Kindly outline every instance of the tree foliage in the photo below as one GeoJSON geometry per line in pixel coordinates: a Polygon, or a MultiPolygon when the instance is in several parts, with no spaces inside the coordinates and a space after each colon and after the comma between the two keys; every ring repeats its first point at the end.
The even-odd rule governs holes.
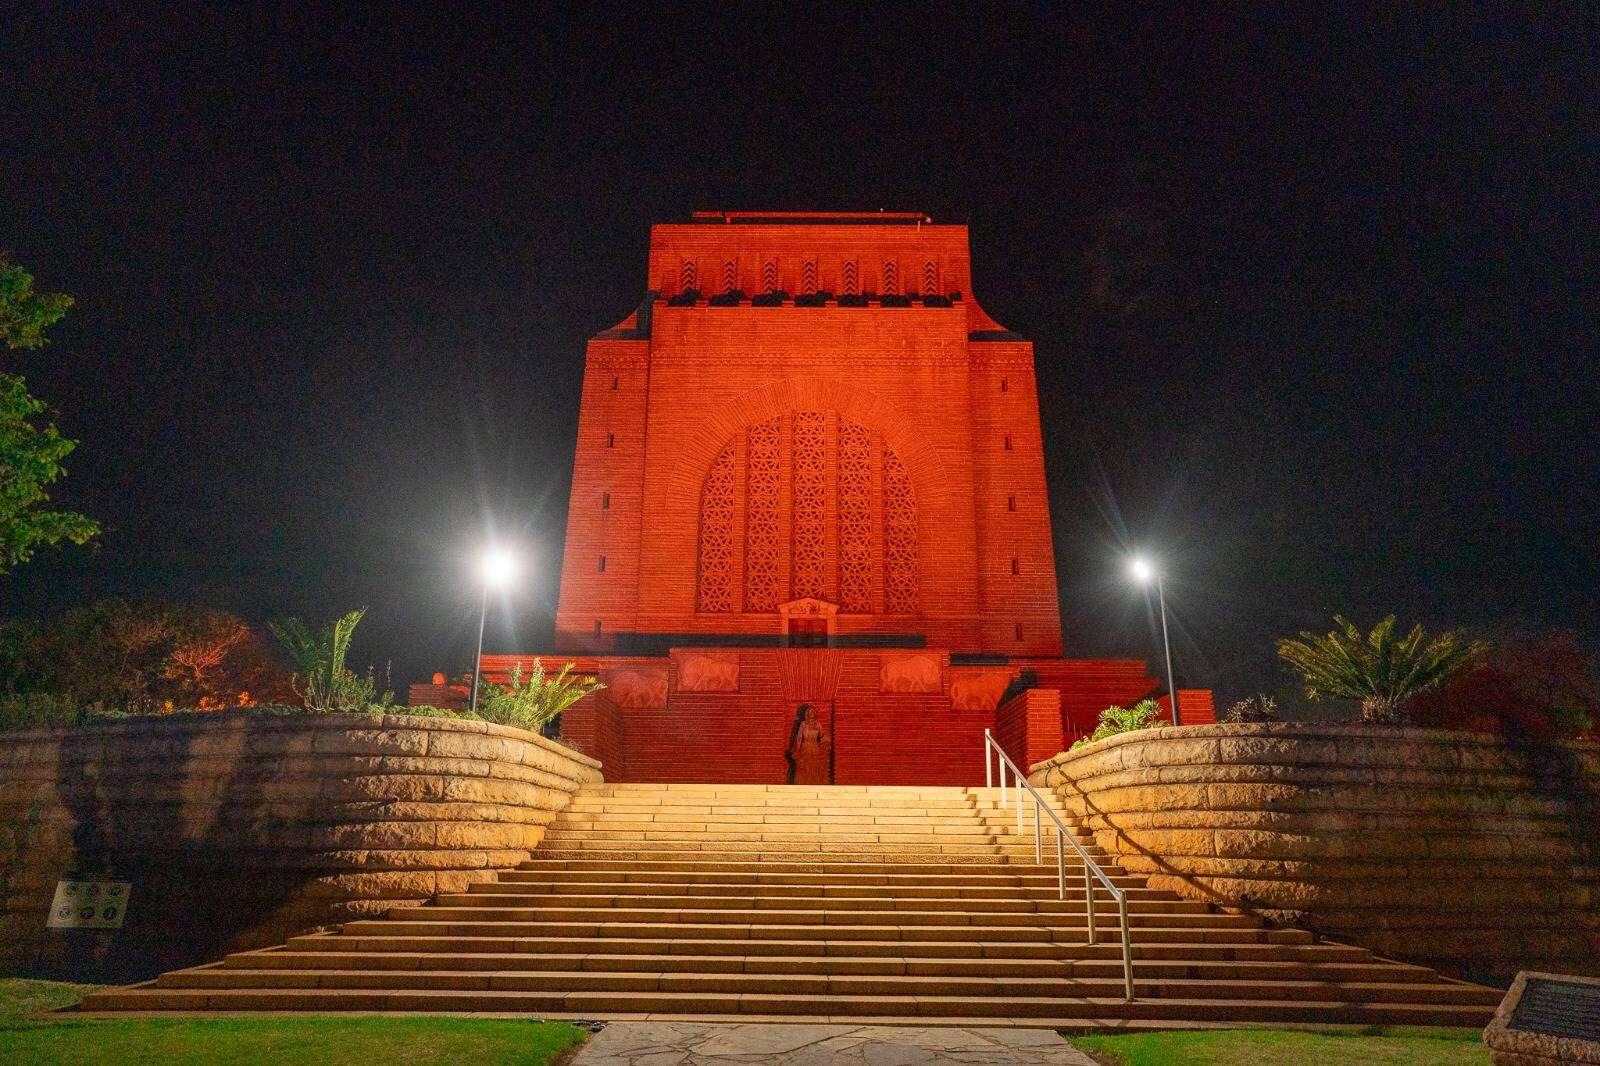
{"type": "Polygon", "coordinates": [[[262,636],[231,613],[197,605],[105,599],[49,619],[15,619],[0,624],[0,694],[50,697],[88,711],[145,714],[184,708],[210,709],[279,701],[291,695],[288,672],[272,657],[262,636]]]}
{"type": "Polygon", "coordinates": [[[306,710],[323,713],[368,712],[374,705],[386,706],[393,702],[393,692],[378,694],[376,680],[370,668],[364,677],[346,667],[347,655],[355,630],[365,613],[365,607],[350,612],[313,634],[301,620],[292,617],[268,625],[295,664],[294,689],[306,710]]]}
{"type": "MultiPolygon", "coordinates": [[[[0,574],[31,558],[35,549],[68,540],[82,545],[99,532],[98,525],[79,513],[49,509],[47,487],[66,472],[62,462],[78,443],[62,436],[52,421],[49,407],[29,393],[22,376],[0,372],[0,574]]],[[[36,349],[48,343],[44,332],[64,315],[73,302],[66,294],[37,292],[32,274],[0,257],[0,339],[8,349],[36,349]]]]}
{"type": "Polygon", "coordinates": [[[1593,733],[1600,724],[1600,685],[1596,676],[1596,665],[1570,630],[1545,632],[1513,632],[1496,638],[1490,651],[1441,686],[1414,699],[1409,713],[1416,724],[1544,738],[1561,738],[1593,733]]]}
{"type": "Polygon", "coordinates": [[[1303,631],[1298,639],[1286,638],[1278,642],[1278,654],[1303,676],[1309,699],[1328,696],[1353,700],[1360,704],[1359,720],[1368,724],[1406,724],[1408,700],[1443,683],[1487,649],[1485,645],[1467,640],[1460,631],[1446,631],[1430,637],[1419,624],[1402,637],[1395,638],[1396,616],[1389,615],[1365,634],[1355,624],[1335,615],[1335,629],[1323,637],[1303,631]]]}
{"type": "Polygon", "coordinates": [[[524,676],[520,663],[515,664],[509,678],[509,685],[486,684],[478,705],[478,716],[492,722],[537,731],[577,701],[606,687],[601,683],[583,676],[572,676],[573,664],[569,662],[554,676],[547,675],[541,661],[536,659],[528,673],[524,676]]]}

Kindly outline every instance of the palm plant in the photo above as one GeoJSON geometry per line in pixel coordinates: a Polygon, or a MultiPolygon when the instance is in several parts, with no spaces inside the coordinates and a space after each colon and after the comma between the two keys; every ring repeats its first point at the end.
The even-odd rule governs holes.
{"type": "Polygon", "coordinates": [[[1361,723],[1402,725],[1407,723],[1406,702],[1415,695],[1437,687],[1484,651],[1487,645],[1468,640],[1460,630],[1445,631],[1429,638],[1420,624],[1398,640],[1394,634],[1396,619],[1391,614],[1365,634],[1354,624],[1336,615],[1336,629],[1323,637],[1303,631],[1298,639],[1285,638],[1278,642],[1277,653],[1303,676],[1308,697],[1315,699],[1329,696],[1359,701],[1361,723]]]}
{"type": "Polygon", "coordinates": [[[575,664],[568,662],[555,676],[547,676],[541,660],[535,659],[530,672],[524,677],[520,663],[515,664],[509,678],[509,685],[487,684],[478,709],[479,716],[489,721],[534,731],[538,731],[563,711],[584,697],[605,688],[602,683],[582,676],[570,676],[575,664]]]}
{"type": "Polygon", "coordinates": [[[314,635],[298,618],[289,618],[269,624],[269,628],[288,653],[295,664],[294,687],[306,710],[316,712],[365,712],[375,703],[387,703],[393,696],[387,693],[381,700],[376,697],[376,682],[370,669],[364,678],[348,669],[344,663],[355,630],[365,613],[364,608],[349,612],[314,635]]]}
{"type": "Polygon", "coordinates": [[[1076,741],[1071,747],[1075,748],[1118,734],[1152,727],[1158,724],[1163,711],[1155,700],[1146,699],[1137,703],[1129,709],[1116,705],[1105,708],[1100,714],[1097,727],[1091,734],[1076,741]]]}

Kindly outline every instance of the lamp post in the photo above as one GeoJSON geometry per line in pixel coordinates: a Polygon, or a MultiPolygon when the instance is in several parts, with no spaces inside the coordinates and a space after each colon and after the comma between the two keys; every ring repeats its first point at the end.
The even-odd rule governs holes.
{"type": "Polygon", "coordinates": [[[516,575],[518,568],[517,559],[504,549],[490,549],[479,559],[478,574],[482,588],[480,611],[480,620],[470,699],[470,711],[475,714],[480,684],[480,674],[488,599],[491,590],[503,589],[516,575]]]}
{"type": "Polygon", "coordinates": [[[1173,726],[1180,725],[1179,701],[1173,678],[1172,661],[1168,636],[1168,625],[1164,598],[1163,575],[1144,557],[1134,557],[1129,564],[1129,570],[1134,579],[1141,585],[1147,587],[1153,579],[1157,588],[1165,662],[1171,705],[1173,726]]]}

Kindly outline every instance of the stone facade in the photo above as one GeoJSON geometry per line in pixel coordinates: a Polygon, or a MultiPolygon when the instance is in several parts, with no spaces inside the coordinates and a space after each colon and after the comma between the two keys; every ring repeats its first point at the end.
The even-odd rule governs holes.
{"type": "Polygon", "coordinates": [[[456,890],[523,861],[579,785],[602,780],[598,762],[534,734],[482,722],[405,716],[331,715],[270,716],[239,712],[137,719],[80,729],[0,734],[0,801],[8,815],[0,830],[0,966],[6,970],[117,978],[216,957],[227,950],[264,946],[315,926],[456,890]],[[70,873],[134,882],[127,924],[115,933],[45,931],[47,911],[57,880],[70,873]]]}
{"type": "MultiPolygon", "coordinates": [[[[973,296],[968,230],[914,213],[698,213],[689,221],[652,227],[646,281],[635,313],[588,341],[551,667],[571,660],[609,686],[564,714],[561,737],[601,757],[614,781],[784,782],[791,734],[802,705],[832,733],[832,782],[977,784],[983,780],[983,729],[1003,733],[1015,759],[1054,752],[1089,729],[1106,705],[1138,701],[1160,687],[1141,661],[1064,659],[1033,344],[994,321],[973,296]],[[1013,686],[1049,693],[1024,705],[1011,700],[1013,686]]],[[[539,655],[538,649],[481,661],[491,680],[539,655]]],[[[1194,693],[1186,721],[1211,720],[1209,693],[1194,693]]],[[[449,698],[439,685],[413,688],[413,701],[449,698]]]]}
{"type": "Polygon", "coordinates": [[[1600,974],[1600,746],[1589,743],[1520,743],[1491,735],[1430,730],[1273,724],[1167,728],[1124,734],[1035,764],[1030,775],[1037,786],[1052,788],[1069,811],[1085,819],[1101,845],[1155,887],[1243,907],[1384,953],[1465,975],[1507,982],[1518,969],[1537,968],[1600,974]]]}

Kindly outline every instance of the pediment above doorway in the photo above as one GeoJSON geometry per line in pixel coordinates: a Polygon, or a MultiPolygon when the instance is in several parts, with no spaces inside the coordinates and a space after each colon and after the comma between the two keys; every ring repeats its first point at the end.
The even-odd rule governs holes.
{"type": "Polygon", "coordinates": [[[840,605],[813,598],[801,598],[778,605],[777,610],[781,618],[802,617],[810,617],[833,618],[838,612],[840,605]]]}

